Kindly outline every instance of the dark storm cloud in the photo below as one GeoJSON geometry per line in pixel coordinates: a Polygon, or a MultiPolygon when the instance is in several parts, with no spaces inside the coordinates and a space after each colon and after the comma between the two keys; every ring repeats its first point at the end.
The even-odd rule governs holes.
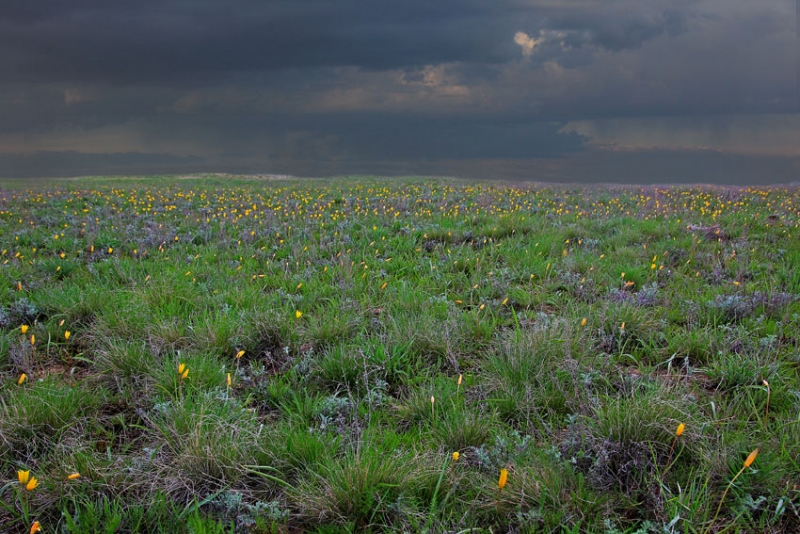
{"type": "Polygon", "coordinates": [[[702,16],[694,7],[695,2],[662,3],[658,2],[615,2],[587,2],[583,9],[555,9],[547,15],[542,24],[544,28],[561,30],[567,32],[563,42],[569,46],[576,48],[588,45],[593,45],[612,51],[618,51],[639,48],[647,41],[665,34],[672,36],[679,35],[687,31],[692,20],[702,16]]]}
{"type": "MultiPolygon", "coordinates": [[[[461,159],[457,160],[374,162],[370,165],[360,161],[350,169],[342,165],[341,173],[369,172],[370,167],[384,173],[397,175],[408,174],[461,177],[484,180],[618,184],[696,184],[759,185],[800,184],[800,157],[732,154],[698,150],[667,150],[657,149],[643,152],[612,152],[601,150],[589,150],[569,157],[526,159],[461,159]]],[[[308,174],[313,176],[315,168],[308,168],[308,174]]]]}
{"type": "Polygon", "coordinates": [[[16,155],[0,154],[0,178],[47,178],[92,175],[215,172],[258,174],[268,173],[316,176],[375,174],[390,176],[416,175],[421,176],[452,176],[485,180],[626,184],[694,184],[761,185],[800,184],[800,157],[733,154],[694,150],[657,150],[641,152],[615,152],[591,150],[567,157],[492,159],[383,160],[340,158],[325,160],[305,159],[301,161],[284,161],[279,159],[269,165],[243,162],[242,158],[220,163],[209,163],[197,158],[177,158],[169,155],[132,153],[116,154],[84,154],[69,152],[16,155]]]}
{"type": "Polygon", "coordinates": [[[160,2],[82,1],[11,2],[0,8],[0,62],[7,79],[20,81],[161,82],[210,81],[224,73],[347,66],[381,70],[445,62],[496,64],[506,62],[519,55],[510,38],[516,30],[565,30],[564,45],[575,47],[593,45],[616,51],[635,47],[664,33],[675,34],[685,31],[688,18],[694,14],[689,3],[657,1],[643,4],[617,0],[579,2],[455,1],[410,0],[405,2],[376,2],[371,0],[319,1],[160,2]],[[687,6],[683,13],[674,6],[687,6]]]}
{"type": "MultiPolygon", "coordinates": [[[[361,172],[469,174],[471,161],[497,172],[525,175],[537,169],[582,180],[595,161],[599,177],[612,176],[615,164],[638,170],[643,180],[654,180],[664,172],[647,173],[648,165],[663,168],[670,157],[709,170],[705,175],[721,179],[725,173],[712,172],[749,144],[747,136],[730,136],[725,128],[751,129],[753,144],[763,143],[771,123],[756,116],[797,113],[796,74],[798,59],[794,1],[730,0],[414,0],[381,3],[374,0],[156,1],[87,0],[26,2],[13,0],[0,4],[0,155],[0,175],[62,174],[134,170],[189,172],[202,165],[211,170],[328,174],[361,172]],[[707,117],[746,117],[736,121],[719,121],[721,132],[712,136],[686,135],[687,127],[658,117],[707,117]],[[631,134],[649,129],[658,125],[657,143],[631,134]],[[602,125],[621,117],[637,120],[618,123],[612,133],[602,125]],[[702,138],[718,144],[698,146],[685,140],[702,138]]],[[[783,178],[796,167],[790,141],[773,153],[790,159],[763,167],[783,178]]],[[[791,121],[782,121],[788,136],[800,135],[791,121]]],[[[738,167],[745,168],[757,157],[750,153],[738,167]]]]}
{"type": "Polygon", "coordinates": [[[157,106],[159,102],[174,100],[180,93],[173,88],[152,86],[126,86],[88,85],[74,86],[59,84],[12,84],[0,82],[0,134],[8,132],[24,132],[28,134],[67,128],[78,128],[93,129],[112,124],[124,123],[132,118],[152,117],[158,114],[157,106]]]}
{"type": "Polygon", "coordinates": [[[160,172],[191,172],[191,170],[204,168],[203,159],[195,157],[178,157],[168,154],[116,153],[89,154],[70,151],[53,152],[48,151],[40,151],[30,154],[0,154],[0,178],[23,178],[68,177],[92,174],[150,173],[157,169],[164,169],[160,172]]]}
{"type": "Polygon", "coordinates": [[[692,184],[760,185],[787,184],[800,181],[800,156],[772,156],[724,153],[711,150],[653,149],[632,152],[596,151],[589,152],[582,156],[564,162],[566,174],[581,182],[623,183],[692,184]]]}
{"type": "Polygon", "coordinates": [[[512,158],[556,157],[582,150],[586,139],[575,133],[558,134],[561,124],[542,123],[505,125],[501,124],[476,124],[474,120],[457,123],[424,125],[419,123],[394,125],[392,129],[377,128],[369,135],[365,133],[359,146],[365,157],[369,154],[382,155],[388,159],[400,157],[406,159],[417,158],[421,159],[512,158]]]}
{"type": "Polygon", "coordinates": [[[14,79],[28,81],[108,81],[116,83],[162,81],[211,80],[215,76],[233,72],[353,65],[374,70],[450,61],[498,62],[509,59],[513,50],[497,29],[514,10],[482,3],[413,1],[392,3],[360,1],[185,2],[38,2],[35,9],[23,3],[2,8],[0,43],[3,70],[14,79]]]}
{"type": "Polygon", "coordinates": [[[493,120],[459,117],[424,118],[393,115],[378,115],[356,114],[352,115],[332,115],[321,118],[308,118],[303,122],[291,121],[291,126],[315,139],[329,139],[333,146],[334,152],[347,154],[349,158],[384,160],[418,159],[425,160],[437,159],[557,157],[583,150],[587,138],[576,132],[558,133],[562,127],[560,123],[493,120]]]}

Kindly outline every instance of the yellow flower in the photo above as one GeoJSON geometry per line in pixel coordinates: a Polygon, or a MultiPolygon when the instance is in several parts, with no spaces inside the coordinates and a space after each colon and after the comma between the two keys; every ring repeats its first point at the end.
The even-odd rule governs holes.
{"type": "Polygon", "coordinates": [[[17,384],[20,385],[24,383],[26,381],[27,377],[26,373],[22,373],[19,378],[17,384]]]}
{"type": "Polygon", "coordinates": [[[41,526],[39,521],[34,521],[30,529],[30,534],[35,534],[41,531],[41,526]]]}
{"type": "Polygon", "coordinates": [[[231,374],[229,373],[227,373],[227,386],[230,387],[231,387],[232,382],[231,378],[231,374]]]}
{"type": "Polygon", "coordinates": [[[32,335],[30,341],[31,345],[33,346],[35,343],[35,335],[32,335]]]}
{"type": "Polygon", "coordinates": [[[183,374],[185,369],[186,369],[186,365],[184,363],[180,363],[178,367],[178,374],[181,375],[183,374]]]}
{"type": "Polygon", "coordinates": [[[460,457],[460,453],[458,451],[454,451],[456,452],[453,452],[452,457],[453,461],[458,461],[459,457],[460,457]]]}
{"type": "Polygon", "coordinates": [[[685,429],[685,425],[684,423],[680,423],[677,428],[676,431],[676,437],[680,436],[683,433],[685,429]]]}
{"type": "Polygon", "coordinates": [[[498,482],[499,490],[503,489],[507,482],[508,474],[508,470],[505,468],[501,468],[498,482]]]}
{"type": "Polygon", "coordinates": [[[71,334],[71,332],[66,330],[64,334],[65,340],[68,340],[70,338],[71,334]]]}
{"type": "Polygon", "coordinates": [[[244,355],[245,351],[243,350],[239,350],[241,351],[238,351],[235,357],[238,359],[240,358],[244,355]]]}
{"type": "Polygon", "coordinates": [[[31,477],[29,481],[28,481],[26,485],[26,489],[27,491],[31,491],[34,489],[38,486],[38,481],[35,477],[31,477]]]}
{"type": "Polygon", "coordinates": [[[747,458],[744,463],[744,467],[746,468],[751,466],[754,461],[755,460],[759,450],[757,447],[755,450],[751,452],[747,458]]]}
{"type": "Polygon", "coordinates": [[[581,325],[582,327],[586,325],[587,323],[587,318],[584,317],[581,322],[581,325]]]}
{"type": "Polygon", "coordinates": [[[298,309],[295,313],[295,315],[296,319],[300,319],[303,314],[303,312],[299,310],[298,309]]]}
{"type": "Polygon", "coordinates": [[[28,330],[29,326],[27,325],[21,325],[20,328],[22,333],[25,334],[28,330]]]}
{"type": "Polygon", "coordinates": [[[18,470],[18,479],[20,484],[27,484],[29,480],[30,476],[30,471],[18,470]]]}
{"type": "Polygon", "coordinates": [[[67,480],[74,480],[79,478],[81,473],[75,472],[68,475],[67,480]]]}
{"type": "Polygon", "coordinates": [[[189,369],[187,367],[181,375],[181,379],[183,380],[187,378],[189,373],[189,369]]]}

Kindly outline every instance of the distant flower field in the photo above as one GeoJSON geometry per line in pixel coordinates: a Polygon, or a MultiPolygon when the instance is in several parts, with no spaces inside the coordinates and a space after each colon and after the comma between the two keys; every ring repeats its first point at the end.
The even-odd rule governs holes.
{"type": "Polygon", "coordinates": [[[183,180],[157,178],[57,180],[31,188],[0,183],[0,532],[258,532],[562,532],[637,533],[800,532],[800,190],[793,188],[620,187],[516,185],[449,180],[356,178],[270,181],[212,177],[183,180]]]}

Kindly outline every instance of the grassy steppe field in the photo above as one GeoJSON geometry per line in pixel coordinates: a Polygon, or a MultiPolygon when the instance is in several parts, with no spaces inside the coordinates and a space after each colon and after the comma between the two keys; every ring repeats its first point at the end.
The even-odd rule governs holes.
{"type": "Polygon", "coordinates": [[[418,179],[260,180],[212,177],[191,179],[155,178],[61,180],[34,186],[5,183],[0,194],[0,531],[51,532],[321,532],[551,532],[646,533],[800,532],[800,192],[794,188],[588,187],[517,185],[418,179]]]}

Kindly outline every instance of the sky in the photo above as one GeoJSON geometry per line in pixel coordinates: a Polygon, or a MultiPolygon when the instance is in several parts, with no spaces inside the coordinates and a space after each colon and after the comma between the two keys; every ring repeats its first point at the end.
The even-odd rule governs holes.
{"type": "Polygon", "coordinates": [[[684,183],[763,184],[800,182],[799,0],[139,0],[4,0],[0,6],[0,177],[21,178],[86,175],[214,172],[330,176],[351,174],[456,176],[468,178],[593,183],[684,183]]]}

